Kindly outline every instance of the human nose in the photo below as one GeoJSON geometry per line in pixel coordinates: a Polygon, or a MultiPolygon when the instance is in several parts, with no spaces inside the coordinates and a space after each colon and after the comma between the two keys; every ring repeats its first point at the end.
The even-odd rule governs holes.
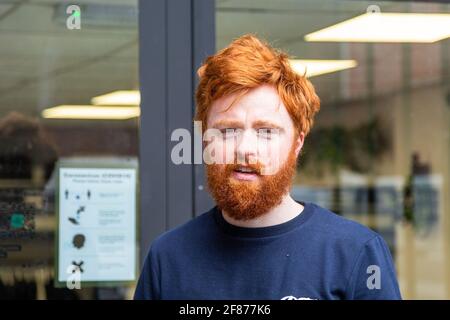
{"type": "Polygon", "coordinates": [[[255,163],[255,159],[257,154],[257,138],[254,130],[250,129],[248,130],[244,130],[238,138],[236,150],[238,164],[246,164],[255,163]]]}

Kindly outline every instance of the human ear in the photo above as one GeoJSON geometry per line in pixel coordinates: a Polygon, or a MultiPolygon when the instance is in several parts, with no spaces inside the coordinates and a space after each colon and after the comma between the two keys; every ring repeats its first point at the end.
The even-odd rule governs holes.
{"type": "Polygon", "coordinates": [[[304,143],[304,139],[305,137],[304,132],[299,132],[301,133],[297,135],[297,137],[294,142],[295,146],[295,153],[298,158],[298,156],[302,148],[304,143]]]}

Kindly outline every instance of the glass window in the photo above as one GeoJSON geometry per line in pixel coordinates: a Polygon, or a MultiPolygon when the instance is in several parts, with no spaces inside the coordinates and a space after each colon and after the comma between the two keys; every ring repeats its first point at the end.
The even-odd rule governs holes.
{"type": "MultiPolygon", "coordinates": [[[[58,243],[62,223],[68,224],[66,228],[83,226],[79,219],[87,218],[87,214],[102,215],[104,231],[108,228],[105,218],[109,214],[108,223],[113,224],[114,207],[107,213],[87,209],[72,212],[72,222],[64,216],[68,214],[58,206],[64,199],[64,193],[58,194],[58,169],[69,162],[71,168],[119,167],[124,163],[138,164],[139,105],[137,0],[97,1],[82,2],[76,7],[64,1],[35,1],[8,1],[0,3],[0,134],[0,297],[12,299],[127,299],[133,295],[133,281],[116,283],[81,283],[81,290],[71,290],[64,284],[56,285],[58,250],[71,250],[80,255],[84,245],[92,250],[91,255],[98,255],[100,250],[120,250],[120,235],[113,239],[111,233],[94,239],[82,233],[75,234],[72,242],[58,243]]],[[[88,266],[81,259],[74,261],[82,280],[88,266]]],[[[107,267],[113,268],[121,261],[113,261],[107,267]]],[[[95,191],[84,190],[95,199],[95,191]]],[[[97,278],[108,272],[98,271],[97,278]]],[[[126,241],[137,242],[132,236],[126,241]]],[[[131,210],[129,215],[138,214],[131,210]]]]}
{"type": "Polygon", "coordinates": [[[315,202],[337,213],[365,224],[382,235],[389,245],[395,261],[403,297],[409,299],[450,299],[450,143],[450,92],[448,87],[450,66],[449,16],[450,6],[441,2],[389,1],[376,3],[369,1],[307,0],[260,1],[245,0],[216,0],[216,45],[219,50],[242,34],[254,33],[287,52],[305,68],[321,99],[321,109],[299,159],[298,172],[292,192],[295,199],[315,202]]]}

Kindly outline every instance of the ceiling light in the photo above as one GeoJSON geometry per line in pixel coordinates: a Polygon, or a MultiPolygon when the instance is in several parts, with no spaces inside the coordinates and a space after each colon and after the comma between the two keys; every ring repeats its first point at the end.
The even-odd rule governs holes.
{"type": "Polygon", "coordinates": [[[84,105],[61,105],[43,110],[42,115],[44,118],[55,119],[86,119],[119,120],[124,120],[140,116],[140,108],[136,106],[130,107],[101,106],[84,105]]]}
{"type": "Polygon", "coordinates": [[[320,30],[306,35],[304,40],[309,41],[336,42],[399,42],[422,43],[431,43],[450,37],[450,14],[428,13],[379,13],[367,13],[320,30]]]}
{"type": "Polygon", "coordinates": [[[140,104],[140,92],[137,90],[119,90],[92,98],[91,103],[95,105],[132,105],[136,106],[140,104]]]}
{"type": "Polygon", "coordinates": [[[357,66],[357,62],[354,60],[300,60],[294,59],[290,61],[291,65],[295,71],[304,76],[306,70],[306,76],[311,77],[343,70],[355,67],[357,66]]]}

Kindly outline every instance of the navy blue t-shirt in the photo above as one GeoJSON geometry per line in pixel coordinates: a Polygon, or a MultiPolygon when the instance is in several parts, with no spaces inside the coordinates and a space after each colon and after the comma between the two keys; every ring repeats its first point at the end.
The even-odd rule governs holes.
{"type": "Polygon", "coordinates": [[[183,225],[161,235],[153,242],[145,262],[135,293],[135,299],[324,299],[401,299],[400,293],[391,256],[384,240],[375,232],[355,222],[348,220],[314,204],[302,202],[304,210],[294,218],[284,223],[268,227],[252,228],[239,227],[229,223],[224,219],[220,210],[216,207],[183,225]]]}

